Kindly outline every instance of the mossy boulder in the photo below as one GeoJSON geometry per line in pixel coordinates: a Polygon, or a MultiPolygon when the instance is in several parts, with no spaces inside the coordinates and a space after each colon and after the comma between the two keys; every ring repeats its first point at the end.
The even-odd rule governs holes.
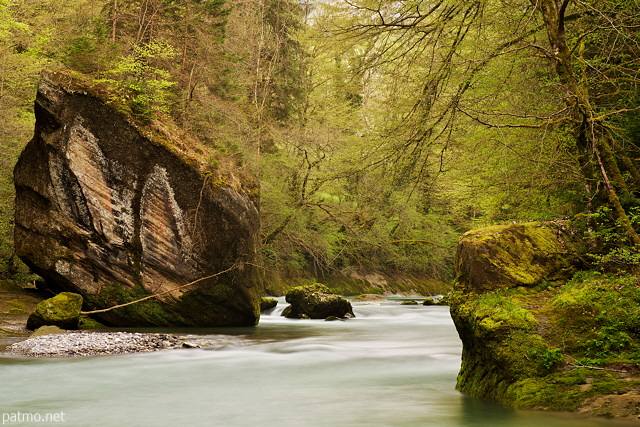
{"type": "Polygon", "coordinates": [[[575,236],[575,232],[568,221],[554,221],[550,222],[534,222],[504,225],[496,225],[469,231],[463,235],[459,241],[455,260],[456,278],[456,288],[461,290],[479,292],[522,286],[532,287],[544,281],[554,282],[569,279],[579,264],[579,256],[584,250],[584,243],[575,236]]]}
{"type": "Polygon", "coordinates": [[[264,311],[269,310],[276,307],[278,302],[275,298],[269,298],[263,297],[260,304],[260,312],[264,311]]]}
{"type": "Polygon", "coordinates": [[[518,303],[517,299],[502,292],[490,292],[482,295],[455,293],[451,299],[451,314],[463,344],[462,365],[458,376],[457,387],[460,391],[476,397],[489,398],[507,404],[506,391],[514,382],[528,378],[548,375],[562,360],[561,353],[546,342],[537,332],[540,324],[532,312],[518,303]]]}
{"type": "Polygon", "coordinates": [[[595,272],[576,271],[580,266],[577,260],[586,251],[580,233],[574,230],[566,220],[548,223],[531,223],[489,227],[467,233],[461,238],[457,256],[455,291],[450,294],[450,312],[463,345],[461,367],[457,381],[457,390],[474,397],[493,400],[505,405],[533,409],[543,409],[638,419],[640,415],[640,366],[637,361],[640,350],[640,277],[622,272],[607,275],[595,272]]]}
{"type": "Polygon", "coordinates": [[[78,294],[69,292],[63,292],[53,297],[45,300],[37,305],[34,311],[29,317],[27,323],[27,329],[36,330],[42,326],[49,325],[57,326],[64,329],[77,329],[83,301],[82,296],[78,294]]]}
{"type": "Polygon", "coordinates": [[[317,283],[312,285],[296,287],[289,290],[286,295],[286,301],[291,304],[283,312],[283,316],[290,318],[298,318],[325,319],[332,316],[340,318],[355,317],[353,313],[351,303],[347,300],[333,293],[324,285],[317,283]]]}
{"type": "Polygon", "coordinates": [[[425,306],[435,306],[433,305],[442,306],[448,306],[449,304],[449,297],[448,295],[446,296],[442,296],[426,297],[422,304],[425,306]]]}

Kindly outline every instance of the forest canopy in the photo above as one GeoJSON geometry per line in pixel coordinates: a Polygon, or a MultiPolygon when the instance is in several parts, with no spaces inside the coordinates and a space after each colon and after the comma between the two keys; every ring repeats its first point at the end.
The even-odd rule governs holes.
{"type": "Polygon", "coordinates": [[[91,76],[97,82],[110,85],[114,97],[141,121],[168,117],[215,148],[230,155],[260,178],[264,268],[291,277],[346,275],[360,271],[400,273],[444,281],[450,280],[456,241],[461,233],[477,226],[506,221],[545,220],[582,213],[609,226],[606,237],[625,247],[627,260],[637,258],[640,193],[640,91],[640,4],[634,0],[460,0],[410,1],[358,0],[318,2],[282,0],[114,0],[106,1],[0,0],[0,145],[0,275],[9,276],[19,268],[12,249],[12,167],[33,129],[32,104],[40,70],[46,67],[66,67],[91,76]]]}

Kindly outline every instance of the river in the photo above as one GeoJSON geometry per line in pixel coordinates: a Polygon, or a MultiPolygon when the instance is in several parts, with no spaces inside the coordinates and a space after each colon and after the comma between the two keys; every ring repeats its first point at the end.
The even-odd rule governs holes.
{"type": "Polygon", "coordinates": [[[380,305],[353,304],[356,318],[347,321],[293,320],[281,318],[282,302],[254,328],[174,331],[183,334],[230,334],[227,344],[214,349],[183,349],[144,354],[65,359],[0,358],[0,392],[2,417],[12,425],[35,425],[13,421],[49,417],[64,426],[313,426],[536,426],[614,426],[622,423],[601,419],[585,419],[575,415],[514,410],[462,395],[455,390],[455,382],[460,363],[461,345],[447,307],[406,306],[393,301],[380,305]]]}

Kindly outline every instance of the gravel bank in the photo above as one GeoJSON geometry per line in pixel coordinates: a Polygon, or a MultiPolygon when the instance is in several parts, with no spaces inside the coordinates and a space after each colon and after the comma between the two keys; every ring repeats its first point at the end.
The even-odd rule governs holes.
{"type": "Polygon", "coordinates": [[[104,355],[127,354],[131,353],[148,352],[181,347],[184,342],[169,334],[130,333],[126,332],[69,332],[64,334],[46,335],[31,338],[8,346],[6,350],[11,354],[34,357],[64,357],[104,355]]]}
{"type": "Polygon", "coordinates": [[[126,354],[148,352],[171,349],[186,348],[221,349],[229,346],[239,346],[251,344],[253,342],[241,336],[221,335],[193,335],[179,336],[162,333],[98,332],[90,331],[71,331],[64,333],[38,336],[21,341],[6,347],[6,354],[18,356],[37,357],[67,357],[126,354]]]}

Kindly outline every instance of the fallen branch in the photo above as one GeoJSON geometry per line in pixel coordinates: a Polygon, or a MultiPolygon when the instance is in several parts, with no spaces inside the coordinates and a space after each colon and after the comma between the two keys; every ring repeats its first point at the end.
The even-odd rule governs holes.
{"type": "Polygon", "coordinates": [[[108,308],[90,311],[82,311],[81,314],[87,315],[91,314],[95,314],[107,312],[115,309],[120,308],[142,302],[149,299],[158,297],[169,293],[195,284],[199,282],[219,276],[228,272],[236,268],[238,263],[236,263],[227,269],[209,276],[203,277],[186,284],[178,286],[168,290],[158,293],[147,296],[137,300],[113,306],[108,308]]]}

